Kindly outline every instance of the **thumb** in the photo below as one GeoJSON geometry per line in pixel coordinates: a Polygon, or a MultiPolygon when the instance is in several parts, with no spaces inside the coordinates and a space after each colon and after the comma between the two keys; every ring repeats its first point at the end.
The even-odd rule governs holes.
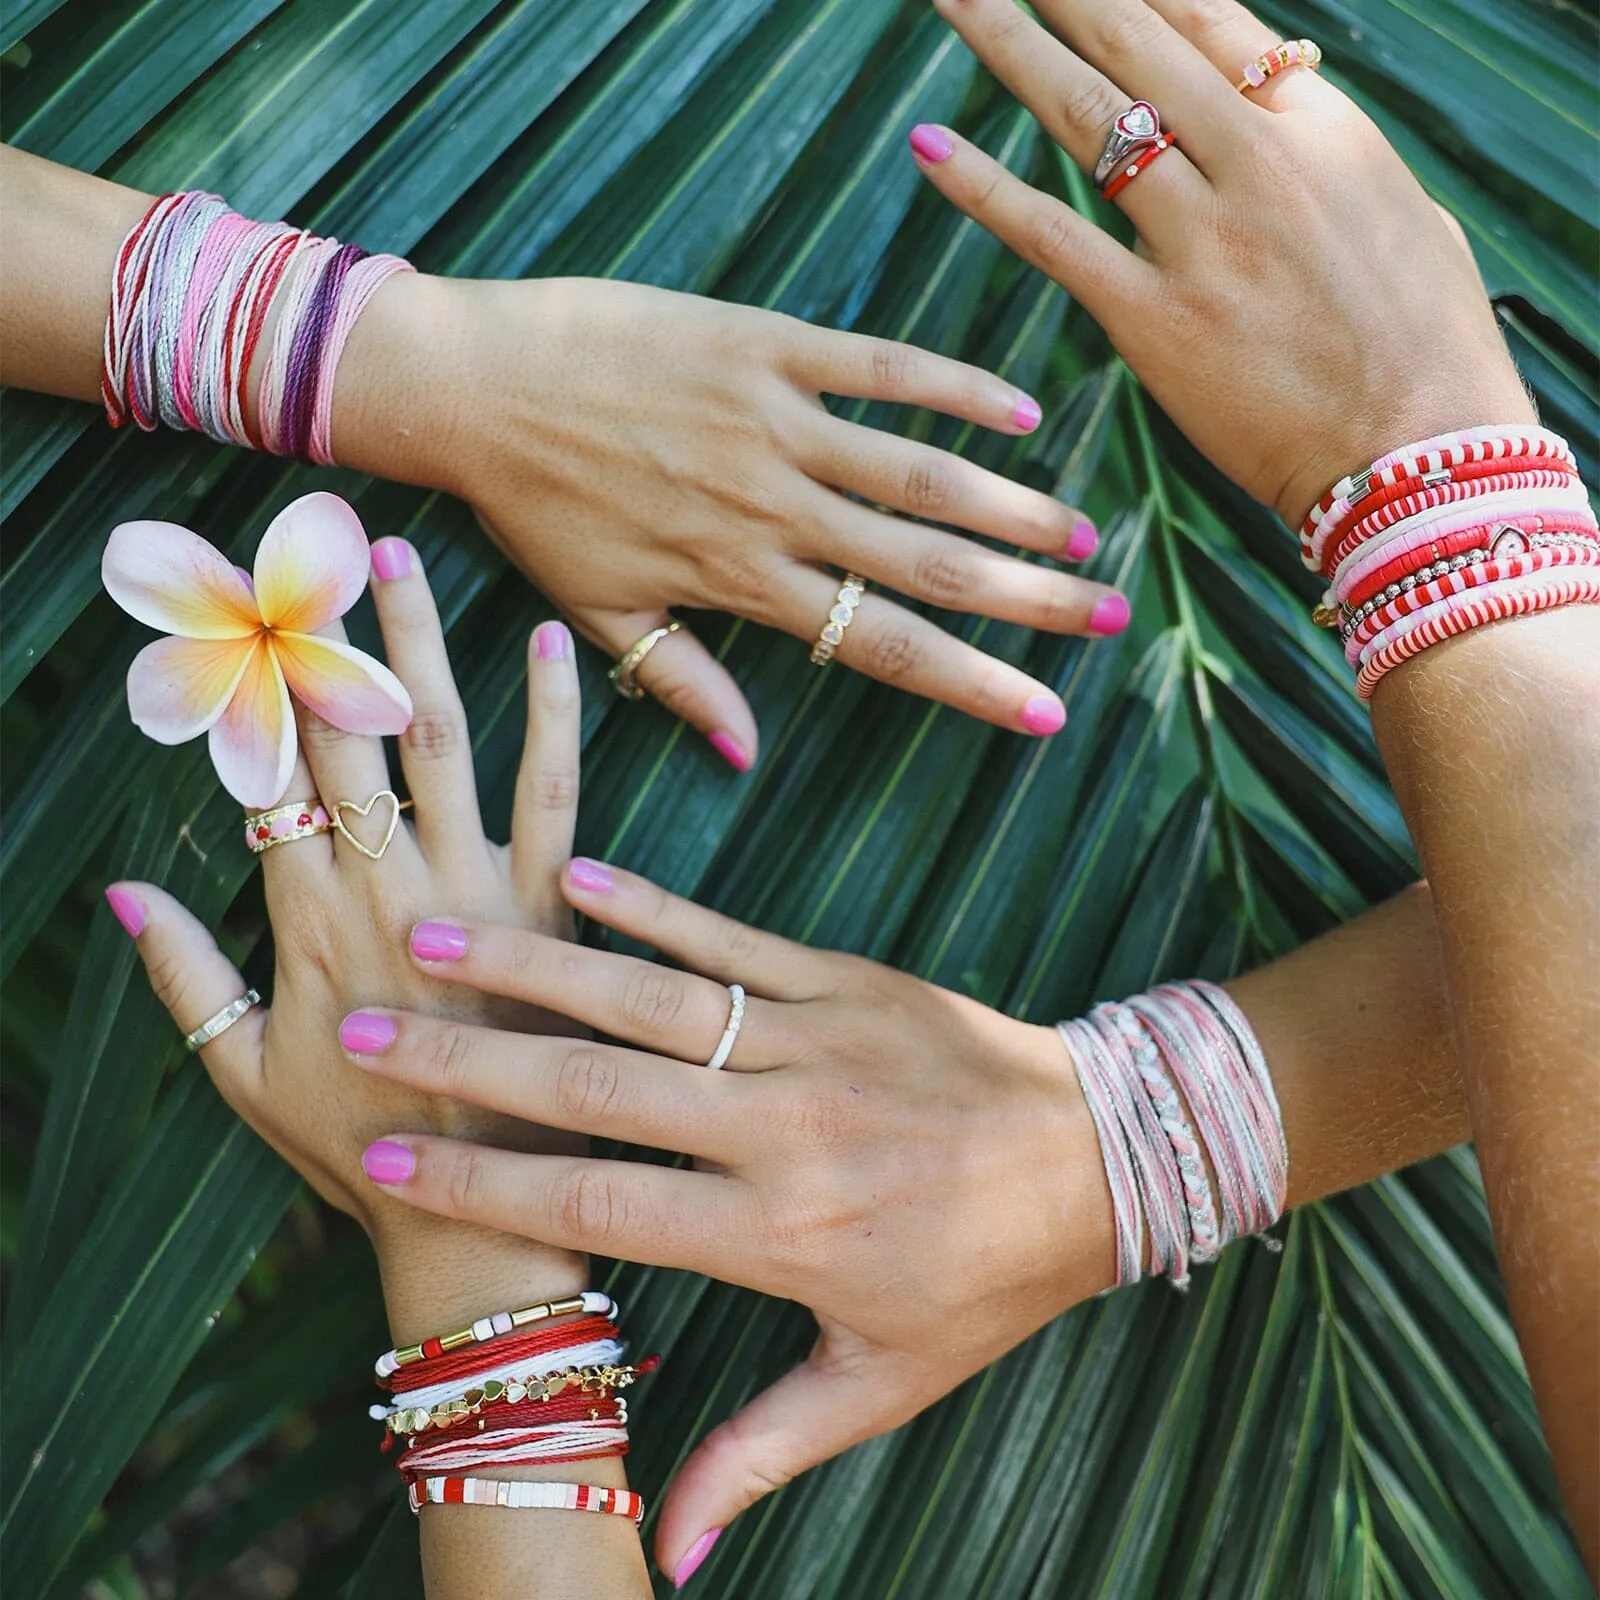
{"type": "Polygon", "coordinates": [[[695,1449],[676,1475],[662,1504],[654,1543],[658,1565],[680,1589],[705,1561],[726,1525],[754,1502],[853,1445],[892,1429],[929,1403],[896,1369],[900,1359],[869,1348],[845,1362],[827,1353],[825,1336],[807,1359],[711,1433],[695,1449]]]}
{"type": "MultiPolygon", "coordinates": [[[[682,623],[677,631],[658,641],[636,672],[636,683],[674,715],[683,718],[703,734],[720,756],[741,773],[754,765],[760,738],[752,711],[728,669],[682,623]]],[[[581,632],[616,661],[653,630],[675,621],[666,611],[626,612],[575,610],[570,614],[581,632]]]]}
{"type": "MultiPolygon", "coordinates": [[[[112,885],[104,892],[114,914],[136,943],[154,993],[171,1014],[178,1030],[186,1036],[246,992],[248,985],[205,926],[173,897],[150,884],[127,880],[112,885]]],[[[221,1095],[238,1111],[252,1098],[262,1076],[266,1011],[255,1005],[199,1052],[221,1095]]]]}

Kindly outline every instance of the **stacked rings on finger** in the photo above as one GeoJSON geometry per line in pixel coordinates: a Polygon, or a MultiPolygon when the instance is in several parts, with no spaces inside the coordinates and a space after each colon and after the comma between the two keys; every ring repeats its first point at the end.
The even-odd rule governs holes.
{"type": "Polygon", "coordinates": [[[1102,198],[1112,200],[1162,154],[1170,148],[1176,148],[1176,140],[1171,134],[1163,134],[1155,143],[1138,152],[1102,189],[1102,198]]]}
{"type": "Polygon", "coordinates": [[[644,697],[646,691],[637,681],[638,671],[654,648],[664,639],[681,630],[682,624],[676,619],[662,626],[651,629],[632,645],[617,661],[608,674],[610,681],[620,695],[629,700],[638,700],[644,697]]]}
{"type": "Polygon", "coordinates": [[[1322,62],[1322,52],[1316,43],[1308,39],[1300,39],[1281,43],[1258,57],[1244,68],[1236,87],[1241,92],[1247,93],[1260,88],[1271,78],[1296,65],[1314,71],[1322,62]]]}
{"type": "Polygon", "coordinates": [[[1093,171],[1093,180],[1104,198],[1111,199],[1136,178],[1147,166],[1175,144],[1174,138],[1162,130],[1159,112],[1150,102],[1141,100],[1135,102],[1115,120],[1102,153],[1093,171]]]}
{"type": "Polygon", "coordinates": [[[819,667],[829,664],[840,645],[865,592],[866,580],[853,573],[847,573],[838,591],[834,604],[811,652],[811,662],[819,667]]]}
{"type": "Polygon", "coordinates": [[[327,810],[318,800],[303,800],[260,812],[247,814],[245,820],[245,837],[248,848],[259,855],[271,848],[331,830],[335,825],[327,810]]]}
{"type": "Polygon", "coordinates": [[[746,992],[742,986],[735,983],[728,986],[730,1009],[726,1025],[713,1054],[706,1064],[706,1071],[722,1070],[730,1057],[741,1028],[746,1008],[746,992]]]}

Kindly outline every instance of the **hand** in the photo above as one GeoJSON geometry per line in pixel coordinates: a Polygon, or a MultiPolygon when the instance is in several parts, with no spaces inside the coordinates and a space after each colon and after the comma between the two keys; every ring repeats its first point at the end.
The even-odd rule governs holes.
{"type": "Polygon", "coordinates": [[[1470,256],[1371,120],[1324,77],[1293,67],[1246,95],[1235,87],[1245,65],[1281,40],[1234,0],[1034,0],[1043,27],[1008,0],[935,0],[939,12],[1086,172],[1094,168],[1114,119],[1137,97],[1152,102],[1182,146],[1161,155],[1116,197],[1141,236],[1137,256],[1067,205],[1032,189],[965,140],[938,128],[917,136],[919,164],[943,195],[1081,300],[1172,419],[1223,471],[1294,526],[1329,485],[1398,445],[1463,426],[1534,419],[1470,256]]]}
{"type": "MultiPolygon", "coordinates": [[[[832,417],[819,400],[824,393],[921,404],[1011,434],[1030,432],[1039,408],[1011,385],[971,367],[900,344],[814,328],[790,317],[636,285],[590,280],[460,281],[403,276],[386,285],[356,327],[342,367],[334,438],[340,461],[445,489],[468,500],[499,545],[608,656],[619,657],[677,606],[721,609],[815,643],[846,569],[919,600],[1061,633],[1119,632],[1128,607],[1106,587],[1001,554],[876,507],[939,520],[1056,558],[1082,559],[1094,548],[1095,531],[1079,512],[939,449],[832,417]]],[[[880,594],[868,594],[836,658],[870,675],[1012,729],[1053,734],[1065,718],[1058,698],[1034,678],[956,639],[880,594]]],[[[758,730],[730,675],[686,629],[659,643],[638,675],[643,688],[699,728],[742,771],[756,759],[758,730]]],[[[812,670],[797,647],[795,671],[812,670]]]]}
{"type": "MultiPolygon", "coordinates": [[[[416,716],[400,742],[401,762],[415,805],[380,861],[369,860],[331,831],[269,848],[261,861],[276,946],[274,1004],[252,1010],[201,1052],[223,1097],[330,1203],[356,1217],[375,1240],[395,1321],[426,1334],[449,1303],[472,1318],[497,1307],[509,1284],[529,1298],[569,1291],[585,1282],[581,1258],[421,1218],[368,1183],[360,1167],[362,1147],[397,1123],[530,1149],[577,1151],[583,1141],[395,1087],[350,1069],[337,1037],[341,1019],[374,998],[506,1028],[571,1027],[523,1005],[439,983],[406,957],[414,922],[460,908],[560,938],[571,935],[571,915],[559,891],[559,873],[571,850],[579,754],[578,688],[571,637],[562,623],[546,623],[529,643],[529,724],[508,847],[487,843],[479,816],[470,742],[433,601],[414,549],[393,538],[374,550],[374,597],[390,663],[412,696],[416,716]]],[[[245,982],[202,925],[166,893],[146,883],[122,883],[107,891],[116,912],[135,937],[155,988],[181,1030],[191,1030],[242,992],[245,982]]],[[[300,762],[286,799],[365,800],[390,783],[382,741],[339,732],[302,709],[300,762]]],[[[380,800],[366,820],[344,813],[356,836],[374,848],[382,838],[390,802],[380,800]]]]}
{"type": "Polygon", "coordinates": [[[395,1011],[393,1042],[350,1055],[377,1077],[425,1096],[443,1094],[549,1125],[693,1154],[703,1170],[505,1152],[421,1135],[399,1122],[385,1132],[412,1150],[415,1168],[389,1192],[430,1212],[631,1260],[694,1270],[810,1306],[820,1331],[810,1359],[705,1439],[682,1468],[663,1506],[656,1545],[659,1565],[671,1574],[697,1540],[809,1466],[908,1419],[1061,1312],[1115,1281],[1110,1199],[1095,1133],[1058,1036],[860,958],[810,950],[696,907],[630,875],[580,859],[566,876],[568,899],[586,915],[713,976],[715,981],[509,928],[463,922],[459,956],[420,963],[418,971],[603,1026],[641,1049],[530,1037],[395,1011]],[[728,981],[751,991],[727,1071],[705,1071],[729,1016],[728,981]]]}

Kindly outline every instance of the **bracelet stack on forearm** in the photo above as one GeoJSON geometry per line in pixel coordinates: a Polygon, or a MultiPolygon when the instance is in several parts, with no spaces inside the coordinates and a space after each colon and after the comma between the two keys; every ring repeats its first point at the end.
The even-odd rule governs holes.
{"type": "Polygon", "coordinates": [[[346,339],[372,295],[393,273],[412,270],[407,262],[277,223],[255,223],[231,211],[219,196],[192,191],[161,196],[126,237],[118,253],[104,338],[101,390],[109,423],[117,428],[130,420],[148,432],[160,425],[203,432],[220,442],[326,465],[332,464],[331,419],[334,382],[346,339]],[[278,319],[263,356],[253,409],[249,404],[249,376],[275,301],[278,319]]]}
{"type": "Polygon", "coordinates": [[[385,1448],[402,1443],[397,1467],[414,1513],[427,1504],[475,1504],[517,1509],[568,1509],[626,1516],[639,1524],[645,1508],[637,1493],[598,1485],[517,1482],[468,1476],[471,1472],[623,1456],[628,1449],[627,1408],[619,1393],[659,1364],[653,1359],[625,1365],[616,1304],[604,1293],[586,1293],[480,1319],[468,1328],[385,1353],[375,1364],[378,1381],[392,1390],[392,1403],[372,1406],[371,1415],[386,1425],[385,1448]]]}
{"type": "Polygon", "coordinates": [[[1234,1238],[1266,1230],[1283,1212],[1287,1191],[1288,1154],[1282,1121],[1265,1058],[1243,1013],[1219,987],[1199,980],[1163,986],[1122,1003],[1099,1004],[1085,1017],[1058,1024],[1096,1129],[1112,1199],[1119,1286],[1143,1277],[1148,1247],[1149,1272],[1168,1275],[1180,1289],[1188,1286],[1190,1263],[1210,1261],[1234,1238]],[[1215,1175],[1215,1196],[1205,1162],[1215,1175]]]}
{"type": "Polygon", "coordinates": [[[1314,620],[1338,628],[1362,698],[1369,700],[1383,674],[1430,646],[1485,623],[1564,605],[1600,601],[1600,531],[1567,443],[1548,430],[1508,424],[1444,435],[1392,452],[1330,490],[1312,510],[1301,531],[1302,559],[1331,586],[1314,620]]]}

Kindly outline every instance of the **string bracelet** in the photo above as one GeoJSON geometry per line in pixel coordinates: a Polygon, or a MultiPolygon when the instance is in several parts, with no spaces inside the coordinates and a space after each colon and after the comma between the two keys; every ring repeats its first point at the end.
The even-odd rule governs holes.
{"type": "Polygon", "coordinates": [[[607,1294],[597,1291],[585,1291],[580,1294],[543,1302],[476,1320],[470,1327],[430,1338],[411,1346],[393,1349],[378,1358],[374,1368],[379,1379],[389,1378],[403,1367],[427,1360],[436,1360],[458,1349],[504,1337],[518,1330],[553,1319],[576,1314],[599,1317],[614,1322],[621,1316],[620,1307],[607,1294]]]}
{"type": "Polygon", "coordinates": [[[1101,1003],[1085,1017],[1058,1023],[1096,1129],[1111,1193],[1119,1286],[1144,1276],[1147,1239],[1149,1270],[1186,1287],[1191,1261],[1211,1261],[1232,1239],[1263,1231],[1281,1216],[1287,1197],[1288,1152],[1280,1111],[1264,1055],[1245,1017],[1224,990],[1199,980],[1165,985],[1121,1003],[1101,1003]]]}
{"type": "Polygon", "coordinates": [[[410,1487],[407,1497],[413,1513],[419,1513],[424,1504],[471,1504],[516,1509],[552,1509],[589,1512],[628,1517],[637,1525],[643,1522],[644,1508],[642,1497],[632,1490],[569,1483],[509,1482],[450,1476],[426,1477],[410,1487]]]}
{"type": "Polygon", "coordinates": [[[383,1422],[403,1411],[429,1409],[462,1395],[472,1387],[481,1387],[489,1383],[530,1385],[568,1367],[604,1367],[619,1362],[624,1348],[616,1337],[564,1345],[555,1345],[546,1351],[511,1357],[501,1361],[482,1361],[456,1375],[431,1384],[395,1391],[392,1404],[370,1406],[368,1415],[383,1422]]]}
{"type": "Polygon", "coordinates": [[[221,197],[199,190],[160,196],[123,240],[114,265],[102,355],[101,392],[109,424],[203,432],[217,441],[332,465],[331,416],[337,369],[350,331],[377,289],[395,273],[412,270],[407,262],[275,222],[258,223],[233,212],[221,197]],[[272,308],[279,316],[263,360],[253,422],[249,415],[248,377],[272,308]]]}

